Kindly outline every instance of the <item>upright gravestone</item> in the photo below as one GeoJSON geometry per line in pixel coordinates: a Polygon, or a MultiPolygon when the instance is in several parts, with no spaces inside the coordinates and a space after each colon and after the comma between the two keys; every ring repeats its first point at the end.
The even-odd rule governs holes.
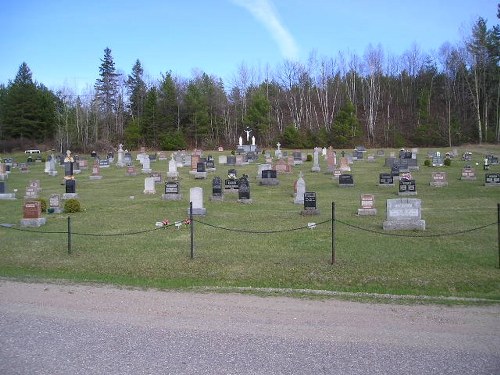
{"type": "Polygon", "coordinates": [[[62,212],[61,205],[61,196],[58,194],[51,194],[49,198],[49,205],[48,212],[51,213],[60,213],[62,212]]]}
{"type": "Polygon", "coordinates": [[[319,149],[317,148],[314,149],[313,158],[313,166],[311,169],[312,172],[320,172],[321,170],[319,163],[319,149]]]}
{"type": "Polygon", "coordinates": [[[259,182],[260,185],[278,185],[279,183],[276,170],[268,169],[266,170],[262,170],[261,174],[261,178],[259,182]]]}
{"type": "Polygon", "coordinates": [[[165,185],[164,194],[162,194],[162,199],[168,201],[173,200],[177,201],[182,199],[182,195],[180,192],[180,186],[178,181],[170,180],[166,180],[165,185]]]}
{"type": "Polygon", "coordinates": [[[252,201],[250,197],[250,185],[248,180],[248,176],[244,175],[240,178],[238,192],[238,202],[243,203],[252,203],[252,201]]]}
{"type": "Polygon", "coordinates": [[[68,179],[70,180],[65,180],[65,192],[63,195],[63,199],[75,199],[79,196],[78,195],[76,192],[76,180],[72,179],[68,179]]]}
{"type": "Polygon", "coordinates": [[[304,198],[303,202],[304,202],[303,210],[301,211],[301,215],[318,215],[319,211],[317,207],[317,201],[316,192],[305,192],[303,196],[304,198]]]}
{"type": "Polygon", "coordinates": [[[145,174],[150,174],[152,171],[150,164],[150,160],[151,161],[148,155],[145,156],[147,157],[143,157],[142,160],[142,167],[141,172],[145,174]]]}
{"type": "Polygon", "coordinates": [[[295,151],[292,153],[293,161],[293,165],[299,165],[303,164],[302,155],[303,154],[299,151],[295,151]]]}
{"type": "Polygon", "coordinates": [[[432,178],[431,176],[430,186],[437,187],[441,187],[448,186],[447,176],[446,172],[432,172],[432,178]]]}
{"type": "Polygon", "coordinates": [[[485,182],[484,186],[487,187],[500,187],[500,173],[486,173],[485,176],[485,182]]]}
{"type": "Polygon", "coordinates": [[[461,175],[461,180],[465,180],[474,181],[476,180],[476,174],[475,169],[469,166],[465,166],[462,170],[461,175]]]}
{"type": "Polygon", "coordinates": [[[156,194],[155,181],[153,177],[146,177],[145,180],[143,193],[146,194],[156,194]]]}
{"type": "Polygon", "coordinates": [[[398,199],[387,199],[387,217],[383,224],[383,230],[425,230],[425,221],[421,219],[421,200],[413,198],[402,198],[398,199]]]}
{"type": "Polygon", "coordinates": [[[394,186],[394,181],[392,173],[380,173],[379,176],[379,186],[385,187],[389,187],[394,186]]]}
{"type": "Polygon", "coordinates": [[[220,177],[217,176],[213,178],[212,183],[212,191],[211,200],[214,201],[223,201],[224,196],[223,194],[222,181],[220,177]]]}
{"type": "Polygon", "coordinates": [[[358,210],[358,215],[361,216],[373,216],[377,214],[377,210],[374,206],[375,200],[374,195],[370,194],[362,194],[360,198],[360,204],[361,206],[358,210]]]}
{"type": "Polygon", "coordinates": [[[41,217],[41,201],[28,201],[30,200],[24,202],[23,209],[23,218],[20,223],[21,227],[39,227],[46,223],[46,219],[41,217]]]}
{"type": "Polygon", "coordinates": [[[339,177],[339,187],[354,187],[354,185],[353,176],[350,174],[341,174],[339,177]]]}
{"type": "Polygon", "coordinates": [[[123,145],[121,144],[119,144],[118,153],[117,151],[118,156],[116,164],[117,167],[123,167],[126,165],[124,159],[124,153],[125,153],[123,149],[123,145]]]}
{"type": "Polygon", "coordinates": [[[95,163],[92,168],[92,172],[90,176],[89,175],[89,179],[94,180],[98,180],[102,179],[102,177],[104,176],[100,175],[100,164],[96,163],[95,163]]]}
{"type": "Polygon", "coordinates": [[[135,166],[131,165],[128,165],[126,171],[126,175],[129,176],[136,176],[137,174],[135,166]]]}
{"type": "Polygon", "coordinates": [[[239,186],[239,179],[237,179],[237,172],[235,169],[232,169],[228,170],[228,177],[226,180],[225,178],[224,187],[225,192],[231,193],[232,192],[238,192],[239,186]]]}
{"type": "Polygon", "coordinates": [[[306,184],[301,172],[295,185],[296,189],[294,200],[294,204],[304,204],[304,195],[306,192],[306,184]]]}
{"type": "Polygon", "coordinates": [[[196,169],[196,173],[194,175],[195,179],[206,179],[207,177],[206,166],[205,162],[198,162],[197,165],[196,169]]]}
{"type": "MultiPolygon", "coordinates": [[[[194,188],[190,188],[190,201],[192,209],[192,215],[202,216],[206,215],[206,209],[203,204],[203,189],[200,187],[192,187],[194,188]]],[[[188,214],[190,214],[190,208],[188,208],[188,214]]]]}
{"type": "Polygon", "coordinates": [[[416,183],[414,179],[402,178],[401,178],[399,182],[399,188],[398,195],[403,196],[413,195],[417,195],[416,183]]]}
{"type": "Polygon", "coordinates": [[[4,180],[0,180],[0,200],[16,200],[15,193],[8,193],[7,186],[7,182],[4,180]]]}

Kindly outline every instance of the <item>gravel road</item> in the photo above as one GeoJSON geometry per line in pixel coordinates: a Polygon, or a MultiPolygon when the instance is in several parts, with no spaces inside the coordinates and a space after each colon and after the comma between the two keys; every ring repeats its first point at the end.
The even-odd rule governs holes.
{"type": "Polygon", "coordinates": [[[125,289],[104,286],[51,283],[26,283],[0,279],[0,374],[310,374],[500,374],[500,305],[479,307],[377,304],[340,301],[331,299],[317,300],[235,294],[199,293],[125,289]]]}

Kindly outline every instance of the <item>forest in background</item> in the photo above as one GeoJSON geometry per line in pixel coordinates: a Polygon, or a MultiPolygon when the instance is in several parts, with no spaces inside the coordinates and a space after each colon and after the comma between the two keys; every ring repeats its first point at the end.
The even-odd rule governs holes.
{"type": "MultiPolygon", "coordinates": [[[[93,87],[78,95],[67,88],[54,92],[35,80],[28,64],[23,61],[14,80],[0,86],[0,152],[9,152],[29,147],[87,152],[113,149],[120,143],[130,150],[143,146],[153,149],[172,150],[191,148],[214,149],[220,146],[234,150],[245,128],[250,127],[260,148],[273,147],[278,141],[286,148],[308,148],[331,145],[336,148],[348,148],[360,144],[370,147],[454,146],[466,143],[500,143],[500,28],[498,24],[490,28],[484,18],[478,18],[464,41],[455,46],[445,42],[435,53],[425,53],[415,44],[399,57],[385,54],[383,47],[369,45],[362,56],[341,52],[335,57],[319,57],[313,50],[306,63],[286,61],[273,69],[256,70],[243,64],[239,66],[232,82],[224,82],[218,77],[199,72],[189,78],[177,77],[168,71],[156,80],[147,83],[141,62],[138,58],[127,75],[117,72],[111,49],[106,48],[97,70],[98,76],[93,87]]],[[[500,6],[496,18],[500,18],[500,6]]]]}

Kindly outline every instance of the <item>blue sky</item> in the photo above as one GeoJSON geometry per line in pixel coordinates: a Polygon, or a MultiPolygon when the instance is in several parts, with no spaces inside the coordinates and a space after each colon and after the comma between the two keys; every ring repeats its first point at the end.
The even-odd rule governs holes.
{"type": "Polygon", "coordinates": [[[295,60],[305,63],[311,51],[316,51],[318,56],[336,57],[339,51],[362,54],[368,46],[382,44],[383,50],[399,56],[415,43],[424,53],[436,50],[445,42],[457,43],[470,33],[471,26],[479,16],[488,20],[488,27],[499,23],[496,14],[498,0],[238,0],[6,0],[0,7],[0,83],[6,84],[15,77],[21,63],[26,62],[32,71],[34,79],[55,90],[64,86],[78,92],[94,83],[99,74],[99,68],[106,46],[111,49],[117,70],[129,74],[136,60],[140,60],[150,80],[158,79],[167,71],[185,78],[191,78],[195,69],[220,77],[228,84],[237,74],[238,69],[243,63],[248,67],[265,70],[266,66],[273,69],[286,59],[295,60]]]}

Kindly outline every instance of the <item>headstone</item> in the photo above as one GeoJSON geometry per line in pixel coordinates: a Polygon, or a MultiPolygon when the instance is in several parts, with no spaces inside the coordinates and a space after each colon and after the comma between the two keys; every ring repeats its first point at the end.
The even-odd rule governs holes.
{"type": "Polygon", "coordinates": [[[192,156],[191,154],[190,170],[189,174],[194,174],[197,172],[197,168],[198,164],[200,161],[200,156],[195,154],[193,154],[192,156]]]}
{"type": "Polygon", "coordinates": [[[68,177],[73,176],[73,162],[65,162],[64,165],[65,173],[65,177],[68,177]]]}
{"type": "Polygon", "coordinates": [[[317,215],[319,214],[319,210],[317,208],[317,201],[316,192],[305,192],[303,196],[303,201],[304,203],[303,210],[301,211],[301,215],[317,215]]]}
{"type": "Polygon", "coordinates": [[[312,172],[320,172],[321,170],[319,163],[319,149],[317,148],[314,149],[313,158],[313,166],[311,169],[312,172]]]}
{"type": "Polygon", "coordinates": [[[294,204],[304,204],[304,195],[306,192],[306,184],[304,179],[303,178],[302,174],[301,173],[295,185],[295,191],[296,189],[294,200],[294,204]]]}
{"type": "Polygon", "coordinates": [[[100,164],[96,164],[98,163],[94,164],[92,168],[92,172],[90,176],[89,175],[89,179],[94,180],[100,180],[104,176],[100,175],[100,164]]]}
{"type": "Polygon", "coordinates": [[[236,165],[236,156],[234,155],[228,155],[226,159],[226,164],[232,166],[236,165]]]}
{"type": "Polygon", "coordinates": [[[248,176],[244,175],[240,178],[238,192],[238,202],[243,203],[252,203],[252,201],[250,197],[250,185],[248,180],[248,176]]]}
{"type": "Polygon", "coordinates": [[[145,180],[144,185],[144,189],[143,193],[146,194],[156,194],[155,182],[153,177],[146,177],[145,180]]]}
{"type": "Polygon", "coordinates": [[[119,144],[118,151],[117,150],[118,158],[116,165],[118,167],[123,167],[126,165],[124,159],[124,153],[125,153],[123,149],[123,145],[121,144],[119,144]]]}
{"type": "Polygon", "coordinates": [[[385,155],[385,151],[383,150],[377,150],[376,156],[379,157],[384,157],[385,155]]]}
{"type": "Polygon", "coordinates": [[[195,179],[206,179],[207,177],[206,167],[205,162],[198,162],[196,168],[196,172],[194,173],[195,179]]]}
{"type": "Polygon", "coordinates": [[[67,199],[76,199],[78,198],[78,194],[76,192],[76,180],[72,179],[66,179],[65,182],[65,192],[62,197],[62,199],[66,200],[67,199]]]}
{"type": "Polygon", "coordinates": [[[150,175],[154,180],[156,184],[158,184],[162,182],[162,177],[160,172],[152,172],[150,175]]]}
{"type": "Polygon", "coordinates": [[[439,187],[449,186],[448,185],[447,176],[446,172],[432,172],[432,178],[430,182],[430,186],[439,187]]]}
{"type": "Polygon", "coordinates": [[[236,166],[240,166],[243,165],[244,161],[243,155],[236,155],[236,159],[235,164],[236,166]]]}
{"type": "Polygon", "coordinates": [[[229,178],[225,179],[224,186],[224,190],[229,193],[232,192],[238,192],[239,186],[239,179],[237,179],[237,172],[235,169],[231,169],[229,170],[228,171],[228,177],[229,178]]]}
{"type": "Polygon", "coordinates": [[[380,173],[379,176],[379,186],[385,186],[389,187],[394,186],[394,179],[392,173],[380,173]]]}
{"type": "Polygon", "coordinates": [[[8,193],[7,186],[7,182],[3,180],[0,180],[0,200],[16,200],[15,193],[8,193]]]}
{"type": "Polygon", "coordinates": [[[102,168],[109,168],[110,166],[110,164],[109,159],[103,159],[99,160],[99,167],[102,168]]]}
{"type": "Polygon", "coordinates": [[[279,181],[277,177],[277,170],[268,169],[267,170],[263,170],[261,173],[261,178],[259,182],[260,185],[266,185],[270,186],[279,185],[279,181]]]}
{"type": "Polygon", "coordinates": [[[339,177],[339,187],[354,187],[354,185],[353,176],[350,174],[341,174],[339,177]]]}
{"type": "Polygon", "coordinates": [[[182,199],[182,195],[180,192],[180,186],[178,181],[166,181],[165,183],[164,194],[162,194],[162,199],[165,200],[180,200],[182,199]]]}
{"type": "Polygon", "coordinates": [[[338,168],[335,168],[333,172],[333,179],[334,179],[338,180],[341,175],[342,175],[342,171],[338,168]]]}
{"type": "Polygon", "coordinates": [[[147,157],[143,158],[142,161],[142,167],[141,172],[145,174],[149,174],[153,171],[152,170],[150,166],[150,160],[148,155],[147,157]]]}
{"type": "Polygon", "coordinates": [[[128,167],[127,165],[126,175],[129,176],[136,176],[137,174],[135,167],[136,166],[130,165],[128,167]]]}
{"type": "Polygon", "coordinates": [[[349,162],[347,157],[341,157],[340,162],[340,168],[341,172],[350,172],[351,170],[350,165],[349,167],[349,162]]]}
{"type": "Polygon", "coordinates": [[[290,165],[286,163],[283,159],[279,159],[276,163],[274,168],[277,172],[278,173],[290,173],[291,171],[290,165]]]}
{"type": "Polygon", "coordinates": [[[215,165],[215,161],[212,159],[207,159],[206,163],[205,164],[205,168],[207,172],[214,172],[216,170],[215,165]]]}
{"type": "Polygon", "coordinates": [[[28,201],[30,200],[24,202],[23,207],[23,218],[20,223],[21,227],[39,227],[46,223],[46,219],[41,217],[41,201],[28,201]]]}
{"type": "MultiPolygon", "coordinates": [[[[163,161],[168,159],[167,154],[165,151],[159,151],[157,154],[158,160],[163,161]]],[[[173,159],[173,154],[172,157],[173,159]]]]}
{"type": "Polygon", "coordinates": [[[500,173],[486,173],[485,176],[485,182],[484,186],[487,187],[500,187],[500,173]]]}
{"type": "Polygon", "coordinates": [[[31,186],[27,186],[26,189],[24,198],[27,199],[37,199],[38,197],[38,190],[35,188],[31,186]]]}
{"type": "Polygon", "coordinates": [[[257,174],[256,178],[259,179],[263,178],[262,177],[262,173],[264,170],[268,170],[272,169],[272,165],[269,163],[258,164],[257,174]]]}
{"type": "Polygon", "coordinates": [[[476,174],[475,169],[469,166],[465,166],[462,170],[461,176],[461,180],[476,180],[476,174]]]}
{"type": "Polygon", "coordinates": [[[214,201],[223,201],[224,196],[223,194],[222,181],[220,177],[217,176],[213,178],[212,183],[212,193],[211,200],[214,201]]]}
{"type": "Polygon", "coordinates": [[[444,165],[443,160],[439,152],[437,152],[432,156],[431,163],[433,167],[441,167],[444,165]]]}
{"type": "Polygon", "coordinates": [[[49,205],[48,212],[51,213],[60,213],[62,212],[61,203],[61,196],[58,194],[51,194],[49,198],[49,205]]]}
{"type": "MultiPolygon", "coordinates": [[[[204,208],[203,201],[203,189],[200,187],[192,187],[194,188],[190,188],[190,202],[192,206],[192,214],[202,216],[206,215],[206,208],[204,208]]],[[[190,214],[190,208],[188,208],[188,214],[190,214]]]]}
{"type": "Polygon", "coordinates": [[[177,168],[177,163],[174,158],[174,157],[173,153],[170,160],[169,160],[167,176],[167,179],[171,179],[175,180],[178,179],[179,175],[177,168]]]}
{"type": "Polygon", "coordinates": [[[413,198],[402,198],[398,199],[387,199],[387,217],[383,224],[383,230],[425,230],[425,221],[421,219],[421,200],[413,198]]]}
{"type": "Polygon", "coordinates": [[[80,170],[87,170],[88,168],[88,161],[86,159],[83,159],[79,160],[79,166],[80,170]]]}
{"type": "Polygon", "coordinates": [[[303,163],[302,158],[302,153],[299,151],[295,151],[292,153],[293,161],[293,165],[301,165],[303,163]]]}
{"type": "Polygon", "coordinates": [[[377,214],[377,209],[374,207],[375,201],[374,195],[368,194],[362,194],[360,198],[360,203],[361,207],[359,208],[358,209],[358,215],[361,216],[373,216],[377,214]]]}
{"type": "Polygon", "coordinates": [[[413,195],[417,195],[416,183],[414,179],[401,178],[399,182],[399,188],[398,195],[403,196],[413,195]]]}
{"type": "Polygon", "coordinates": [[[126,166],[129,166],[133,164],[132,154],[129,152],[125,152],[123,161],[126,166]]]}
{"type": "Polygon", "coordinates": [[[227,164],[227,156],[225,155],[219,155],[218,161],[219,165],[223,165],[227,164]]]}

